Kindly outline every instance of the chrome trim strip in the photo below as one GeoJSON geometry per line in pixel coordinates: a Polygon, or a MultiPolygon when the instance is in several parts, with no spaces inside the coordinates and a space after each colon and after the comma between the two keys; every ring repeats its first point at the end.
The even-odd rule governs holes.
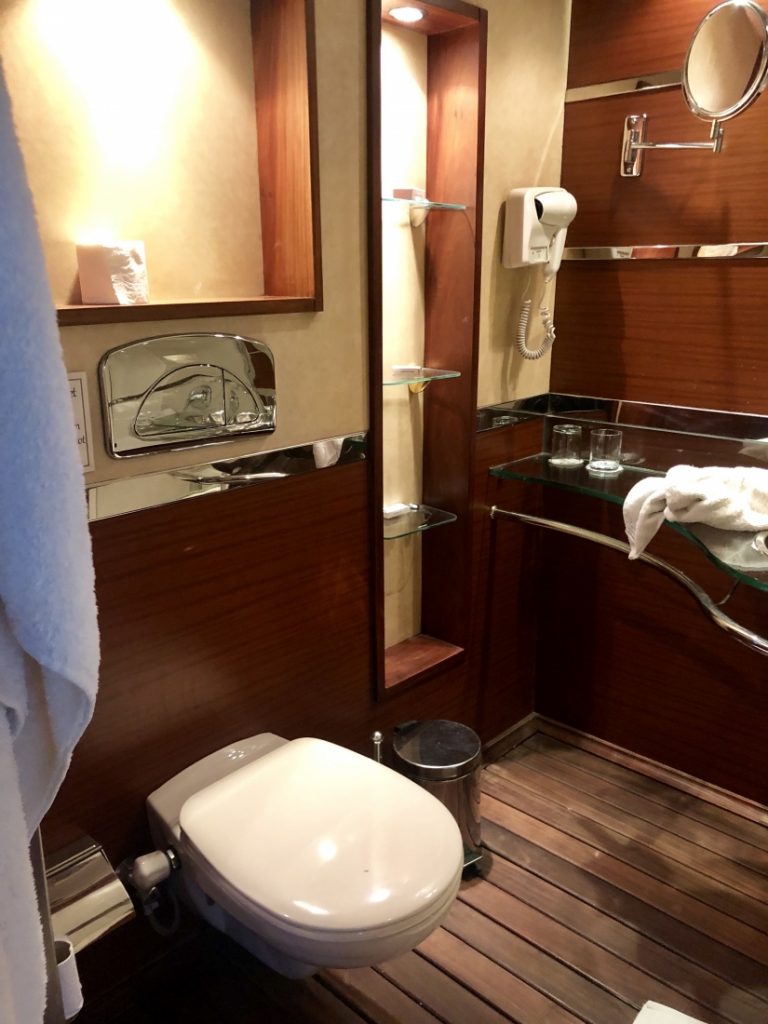
{"type": "Polygon", "coordinates": [[[678,70],[653,73],[642,76],[610,81],[566,89],[565,98],[565,103],[578,102],[599,98],[632,93],[653,91],[682,85],[682,72],[678,70]]]}
{"type": "Polygon", "coordinates": [[[86,485],[89,522],[96,521],[193,498],[316,471],[334,466],[364,461],[367,454],[367,432],[323,439],[298,446],[261,452],[229,459],[222,458],[188,467],[144,474],[86,485]]]}
{"type": "Polygon", "coordinates": [[[563,254],[563,260],[575,261],[677,260],[686,259],[750,260],[768,258],[768,242],[708,243],[677,245],[664,244],[644,245],[574,247],[565,247],[563,254]]]}
{"type": "MultiPolygon", "coordinates": [[[[637,558],[666,574],[681,586],[688,590],[715,624],[739,642],[763,655],[768,656],[768,640],[736,622],[724,613],[720,607],[712,601],[702,588],[681,571],[663,560],[643,552],[637,558]]],[[[600,533],[555,520],[502,509],[494,505],[491,509],[491,518],[507,518],[574,536],[625,553],[629,553],[629,545],[622,541],[600,533]]]]}
{"type": "Polygon", "coordinates": [[[768,416],[748,413],[610,399],[592,396],[546,393],[477,409],[477,431],[494,429],[533,418],[569,419],[578,414],[580,422],[610,423],[627,428],[632,427],[646,431],[714,438],[751,445],[751,456],[768,463],[768,416]]]}

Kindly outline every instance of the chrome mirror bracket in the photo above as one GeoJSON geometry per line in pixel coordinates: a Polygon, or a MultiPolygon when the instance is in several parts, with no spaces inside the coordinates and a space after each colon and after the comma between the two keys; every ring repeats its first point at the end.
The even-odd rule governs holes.
{"type": "Polygon", "coordinates": [[[644,151],[649,150],[705,150],[715,153],[721,152],[723,140],[723,129],[717,119],[712,122],[709,142],[660,143],[647,141],[647,114],[631,114],[625,119],[620,170],[621,177],[639,177],[642,173],[644,151]]]}

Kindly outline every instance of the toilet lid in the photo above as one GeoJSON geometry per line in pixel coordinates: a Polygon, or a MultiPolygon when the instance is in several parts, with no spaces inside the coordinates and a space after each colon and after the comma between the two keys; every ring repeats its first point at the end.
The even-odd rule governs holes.
{"type": "Polygon", "coordinates": [[[459,828],[445,806],[414,783],[366,757],[318,739],[306,738],[292,741],[191,796],[183,805],[180,817],[182,845],[189,844],[196,863],[202,858],[244,901],[301,928],[324,930],[368,930],[424,914],[455,882],[464,858],[459,828]]]}

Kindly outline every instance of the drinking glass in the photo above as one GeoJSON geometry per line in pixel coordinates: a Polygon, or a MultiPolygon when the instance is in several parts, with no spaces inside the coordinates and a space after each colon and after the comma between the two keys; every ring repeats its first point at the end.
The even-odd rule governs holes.
{"type": "Polygon", "coordinates": [[[614,429],[597,428],[590,431],[590,458],[586,468],[591,472],[605,474],[611,474],[618,473],[621,469],[621,454],[622,432],[614,429]]]}

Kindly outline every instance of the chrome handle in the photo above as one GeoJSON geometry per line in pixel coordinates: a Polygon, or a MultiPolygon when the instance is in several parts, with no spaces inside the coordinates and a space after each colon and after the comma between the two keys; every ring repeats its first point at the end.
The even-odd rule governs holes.
{"type": "Polygon", "coordinates": [[[374,745],[374,757],[378,764],[382,762],[381,747],[383,740],[383,734],[377,730],[372,734],[371,739],[374,745]]]}

